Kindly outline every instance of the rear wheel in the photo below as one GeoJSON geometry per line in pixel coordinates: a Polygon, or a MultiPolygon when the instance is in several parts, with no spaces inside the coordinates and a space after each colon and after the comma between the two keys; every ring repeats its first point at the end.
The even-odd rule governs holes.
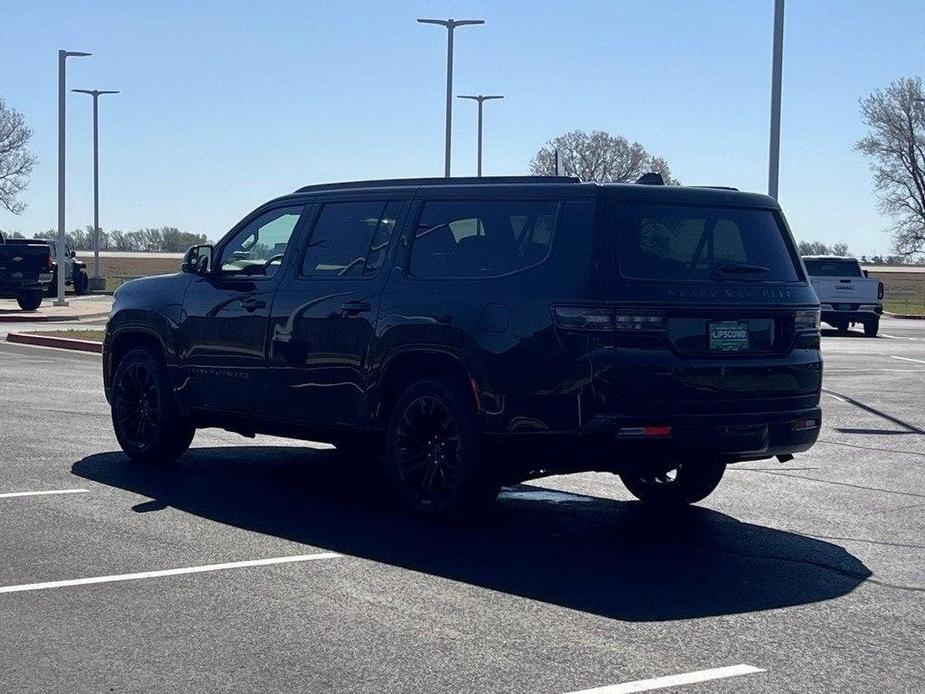
{"type": "Polygon", "coordinates": [[[865,336],[870,337],[876,337],[879,327],[879,318],[876,318],[867,320],[863,323],[865,336]]]}
{"type": "Polygon", "coordinates": [[[668,471],[659,473],[627,472],[620,475],[621,479],[631,494],[641,501],[654,506],[681,506],[697,502],[705,498],[715,490],[722,478],[725,470],[725,464],[711,461],[692,461],[683,463],[668,471]]]}
{"type": "Polygon", "coordinates": [[[157,357],[146,349],[136,349],[129,352],[118,364],[113,381],[113,390],[111,412],[115,434],[124,452],[133,459],[144,462],[170,462],[181,456],[188,449],[196,430],[189,421],[179,415],[165,367],[157,357]]]}
{"type": "Polygon", "coordinates": [[[41,304],[43,298],[43,294],[42,290],[28,290],[20,293],[17,298],[17,302],[21,309],[30,311],[38,308],[41,304]]]}
{"type": "Polygon", "coordinates": [[[490,503],[497,495],[500,487],[489,473],[484,462],[476,413],[472,404],[459,389],[437,381],[419,381],[405,390],[394,406],[388,427],[386,470],[399,498],[413,511],[427,515],[461,515],[490,503]]]}

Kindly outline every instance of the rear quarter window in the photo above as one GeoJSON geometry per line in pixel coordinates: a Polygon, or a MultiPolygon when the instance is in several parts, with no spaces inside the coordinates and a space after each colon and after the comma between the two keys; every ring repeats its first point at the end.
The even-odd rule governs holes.
{"type": "Polygon", "coordinates": [[[726,280],[792,282],[801,280],[796,259],[780,221],[773,210],[636,203],[619,203],[616,211],[617,265],[620,275],[629,279],[708,282],[726,280]]]}
{"type": "Polygon", "coordinates": [[[558,200],[528,200],[494,199],[486,200],[426,201],[416,224],[412,244],[409,270],[412,277],[424,279],[498,277],[542,263],[549,255],[560,204],[558,200]]]}

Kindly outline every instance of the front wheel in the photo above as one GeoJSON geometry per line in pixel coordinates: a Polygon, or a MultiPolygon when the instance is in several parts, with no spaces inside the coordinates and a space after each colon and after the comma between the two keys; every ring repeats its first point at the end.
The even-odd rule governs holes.
{"type": "Polygon", "coordinates": [[[181,456],[188,449],[196,430],[189,421],[181,417],[177,409],[164,365],[154,354],[144,349],[136,349],[127,353],[118,364],[114,377],[111,411],[114,430],[118,441],[124,452],[133,459],[143,462],[170,462],[181,456]]]}
{"type": "Polygon", "coordinates": [[[21,309],[30,311],[35,310],[40,307],[43,297],[42,290],[27,290],[19,294],[17,298],[17,302],[21,309]]]}
{"type": "Polygon", "coordinates": [[[864,331],[865,336],[870,337],[876,337],[878,332],[879,326],[879,318],[876,318],[865,321],[863,325],[864,331]]]}
{"type": "Polygon", "coordinates": [[[667,472],[649,473],[636,471],[620,473],[621,480],[632,495],[641,501],[654,506],[676,507],[691,504],[702,500],[715,490],[722,478],[725,470],[725,464],[711,461],[692,461],[680,464],[667,472]]]}
{"type": "Polygon", "coordinates": [[[408,508],[423,515],[442,516],[463,515],[489,503],[497,496],[500,487],[489,473],[484,459],[475,409],[463,390],[441,382],[428,380],[417,382],[406,389],[395,404],[389,420],[386,459],[386,471],[397,494],[408,508]]]}

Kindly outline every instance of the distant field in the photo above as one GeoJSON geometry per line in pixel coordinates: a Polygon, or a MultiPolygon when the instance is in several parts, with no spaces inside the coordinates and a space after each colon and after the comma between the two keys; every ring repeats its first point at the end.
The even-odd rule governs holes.
{"type": "Polygon", "coordinates": [[[875,277],[884,283],[884,309],[889,312],[911,314],[925,314],[925,272],[879,271],[873,268],[869,268],[870,276],[875,277]]]}
{"type": "MultiPolygon", "coordinates": [[[[146,257],[114,257],[106,255],[100,257],[100,273],[107,281],[107,290],[112,291],[129,278],[179,272],[181,258],[175,256],[169,257],[163,257],[152,254],[146,257]]],[[[81,255],[79,259],[86,263],[89,276],[93,274],[93,257],[81,255]]]]}

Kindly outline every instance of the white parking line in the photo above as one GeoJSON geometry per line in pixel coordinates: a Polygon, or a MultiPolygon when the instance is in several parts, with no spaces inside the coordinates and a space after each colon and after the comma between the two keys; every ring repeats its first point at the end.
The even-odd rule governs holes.
{"type": "Polygon", "coordinates": [[[894,359],[906,361],[913,362],[921,364],[925,364],[925,360],[916,359],[912,358],[904,357],[901,356],[889,355],[894,359]]]}
{"type": "Polygon", "coordinates": [[[840,402],[845,402],[847,401],[843,398],[832,393],[827,391],[823,391],[825,394],[840,402]]]}
{"type": "Polygon", "coordinates": [[[42,491],[30,491],[14,492],[0,493],[0,498],[28,497],[31,496],[56,495],[63,494],[86,493],[90,490],[79,488],[73,489],[48,490],[42,491]]]}
{"type": "Polygon", "coordinates": [[[573,692],[568,694],[627,694],[647,691],[669,687],[685,685],[749,674],[764,672],[763,669],[743,664],[698,671],[682,674],[635,681],[573,692]]]}
{"type": "Polygon", "coordinates": [[[300,555],[254,560],[250,560],[198,566],[115,575],[16,585],[0,587],[0,594],[39,590],[93,584],[115,582],[225,570],[230,569],[339,558],[344,555],[331,552],[324,552],[306,555],[300,555]]]}

